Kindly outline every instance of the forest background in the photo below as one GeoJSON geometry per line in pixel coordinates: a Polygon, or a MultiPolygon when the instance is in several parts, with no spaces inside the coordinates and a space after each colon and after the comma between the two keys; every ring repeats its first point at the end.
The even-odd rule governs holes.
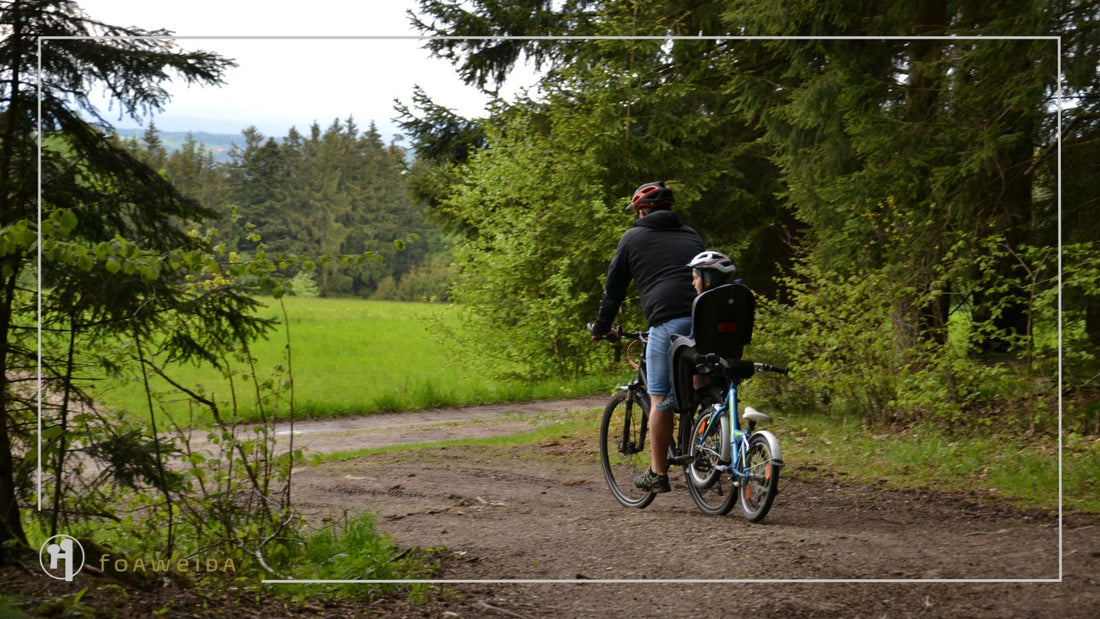
{"type": "MultiPolygon", "coordinates": [[[[225,452],[211,462],[184,448],[194,467],[183,474],[165,468],[166,456],[180,453],[155,425],[96,410],[90,387],[106,373],[147,384],[152,373],[169,380],[172,363],[195,362],[225,368],[230,357],[250,363],[250,344],[274,328],[254,315],[256,295],[308,294],[445,300],[463,311],[462,325],[439,332],[472,365],[515,380],[565,379],[606,371],[620,351],[592,346],[581,327],[598,306],[608,260],[631,218],[622,211],[626,197],[641,181],[666,180],[677,194],[676,209],[710,247],[731,253],[759,303],[753,354],[791,367],[800,378],[768,396],[785,409],[854,416],[872,424],[931,424],[963,431],[1000,432],[1007,444],[1022,437],[1077,441],[1100,432],[1096,354],[1100,346],[1100,252],[1097,227],[1100,34],[1096,2],[1020,0],[999,4],[943,0],[884,7],[876,3],[534,1],[516,4],[422,0],[418,26],[432,52],[450,60],[469,85],[492,93],[518,61],[534,62],[543,76],[537,93],[497,102],[486,118],[463,118],[433,103],[429,91],[413,92],[412,105],[398,109],[408,146],[384,142],[373,127],[349,118],[274,139],[252,130],[224,165],[195,143],[168,153],[152,126],[141,140],[122,140],[100,119],[87,120],[88,84],[106,82],[129,114],[148,113],[163,102],[165,73],[216,86],[228,61],[152,39],[60,41],[39,74],[34,38],[44,34],[149,35],[99,24],[65,0],[13,0],[0,3],[4,31],[0,165],[0,337],[0,540],[26,540],[21,510],[33,502],[38,457],[49,462],[50,531],[69,520],[95,521],[123,498],[169,518],[145,538],[173,552],[173,534],[263,559],[293,525],[289,483],[294,454],[273,457],[269,430],[243,440],[205,393],[177,383],[177,393],[214,412],[225,452]],[[71,456],[98,463],[96,493],[61,474],[71,456]],[[38,370],[52,396],[40,408],[31,378],[38,370]]],[[[290,407],[292,382],[251,376],[256,391],[271,390],[265,422],[290,407]]],[[[627,304],[622,322],[641,326],[637,304],[627,304]]]]}
{"type": "MultiPolygon", "coordinates": [[[[361,132],[352,118],[274,140],[249,129],[225,166],[191,142],[167,155],[152,130],[130,145],[138,155],[223,216],[217,234],[232,251],[248,254],[259,243],[276,252],[305,256],[371,253],[383,260],[350,265],[331,262],[299,270],[322,294],[455,302],[469,312],[466,327],[452,337],[486,359],[486,369],[539,379],[598,371],[605,360],[578,336],[575,328],[598,304],[605,266],[619,234],[632,223],[615,207],[646,178],[670,181],[678,196],[677,210],[711,247],[730,253],[770,314],[757,341],[790,363],[811,362],[815,379],[798,403],[804,407],[840,406],[877,420],[907,420],[1006,409],[1030,425],[1049,425],[1053,384],[1035,384],[1036,376],[1056,377],[1058,344],[1068,351],[1069,385],[1094,386],[1094,352],[1100,340],[1094,192],[1096,17],[1088,4],[1021,2],[1011,10],[935,3],[883,12],[874,6],[799,10],[760,2],[733,9],[714,2],[685,8],[536,3],[515,13],[481,2],[463,10],[444,2],[424,2],[420,31],[437,37],[427,47],[453,62],[470,85],[494,93],[518,61],[531,61],[543,71],[538,95],[498,102],[488,118],[459,118],[418,89],[412,107],[397,107],[406,138],[384,145],[373,125],[361,132]],[[698,38],[701,33],[731,30],[765,33],[778,39],[698,38]],[[534,32],[577,39],[447,39],[534,32]],[[1011,382],[1030,385],[1021,398],[1004,396],[1011,382]],[[586,35],[657,38],[586,40],[586,35]]],[[[1068,415],[1080,428],[1096,427],[1096,405],[1072,401],[1068,415]]],[[[623,319],[640,321],[628,305],[623,319]]]]}

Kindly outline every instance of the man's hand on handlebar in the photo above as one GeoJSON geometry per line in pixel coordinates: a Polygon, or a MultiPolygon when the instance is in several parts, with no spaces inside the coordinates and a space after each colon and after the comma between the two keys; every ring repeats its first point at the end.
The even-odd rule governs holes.
{"type": "Polygon", "coordinates": [[[610,331],[603,333],[597,333],[595,329],[595,323],[590,321],[586,326],[591,335],[592,341],[597,342],[606,339],[609,341],[614,342],[618,340],[620,336],[620,329],[617,327],[613,327],[610,331]]]}

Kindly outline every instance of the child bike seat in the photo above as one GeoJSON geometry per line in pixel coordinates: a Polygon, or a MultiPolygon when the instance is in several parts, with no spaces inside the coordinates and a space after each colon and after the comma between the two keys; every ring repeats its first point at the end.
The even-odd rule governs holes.
{"type": "Polygon", "coordinates": [[[744,347],[750,343],[754,322],[755,300],[750,290],[744,286],[736,284],[729,284],[712,289],[697,296],[693,303],[692,322],[697,352],[704,354],[713,353],[727,359],[741,359],[744,347]]]}
{"type": "MultiPolygon", "coordinates": [[[[739,284],[728,284],[707,291],[697,296],[693,302],[692,317],[693,337],[675,335],[671,341],[672,366],[674,381],[674,388],[677,394],[693,394],[692,375],[698,373],[711,373],[705,368],[698,367],[704,358],[717,356],[728,361],[726,369],[714,364],[713,373],[733,372],[734,377],[744,378],[753,374],[751,363],[743,370],[737,360],[741,359],[744,347],[750,343],[754,320],[755,300],[749,288],[739,284]]],[[[694,404],[684,401],[685,406],[694,404]]],[[[681,395],[684,400],[691,399],[681,395]]]]}

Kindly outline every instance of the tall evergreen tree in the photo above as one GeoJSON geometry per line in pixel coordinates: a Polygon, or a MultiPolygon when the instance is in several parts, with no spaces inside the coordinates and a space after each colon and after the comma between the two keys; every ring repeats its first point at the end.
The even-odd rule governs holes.
{"type": "MultiPolygon", "coordinates": [[[[1100,9],[1094,2],[1068,1],[1051,3],[1052,18],[1056,29],[1062,36],[1064,82],[1062,124],[1062,174],[1061,178],[1063,242],[1079,250],[1065,260],[1064,264],[1069,274],[1082,273],[1082,277],[1070,277],[1066,282],[1066,310],[1072,316],[1083,316],[1086,324],[1086,341],[1081,344],[1091,347],[1093,354],[1100,352],[1100,284],[1096,283],[1095,273],[1084,270],[1089,258],[1100,254],[1100,200],[1100,176],[1097,163],[1100,159],[1100,38],[1100,9]]],[[[1047,178],[1055,178],[1054,158],[1049,158],[1045,173],[1047,178]]],[[[1046,136],[1054,136],[1058,128],[1048,121],[1042,129],[1046,136]]],[[[1044,140],[1047,150],[1051,150],[1053,139],[1044,140]]]]}
{"type": "Polygon", "coordinates": [[[989,296],[990,283],[970,267],[979,253],[987,252],[994,233],[1005,247],[1018,248],[1027,243],[1053,244],[1051,203],[1037,204],[1035,170],[1049,163],[1051,134],[1041,129],[1049,119],[1055,80],[1054,42],[1025,40],[951,40],[923,37],[1042,34],[1051,23],[1042,3],[1023,0],[994,10],[969,4],[919,3],[884,11],[875,4],[851,5],[845,12],[830,12],[822,7],[782,8],[767,2],[741,4],[726,13],[726,20],[765,35],[804,35],[828,32],[837,35],[910,34],[913,39],[875,41],[791,40],[742,46],[746,69],[732,75],[740,105],[757,117],[784,170],[792,208],[811,230],[810,248],[821,263],[841,272],[859,266],[895,269],[908,292],[899,294],[895,321],[903,347],[922,336],[944,341],[951,292],[970,298],[975,317],[995,327],[981,345],[998,350],[1027,329],[1025,278],[1015,258],[1006,253],[994,270],[994,278],[1010,286],[989,296]],[[957,256],[953,266],[944,263],[948,251],[957,256]]]}
{"type": "MultiPolygon", "coordinates": [[[[191,84],[218,84],[229,61],[207,52],[180,52],[166,31],[120,28],[97,22],[69,0],[9,0],[0,2],[0,60],[0,263],[0,549],[25,540],[19,509],[30,484],[34,461],[22,456],[33,444],[34,399],[17,380],[34,372],[36,355],[34,350],[33,269],[40,237],[45,262],[39,276],[47,287],[42,328],[48,333],[73,330],[80,320],[97,319],[129,334],[152,328],[151,299],[172,302],[172,275],[156,261],[159,254],[199,246],[180,226],[211,214],[177,190],[82,116],[99,118],[86,93],[105,88],[122,113],[136,117],[160,107],[167,97],[163,84],[174,75],[191,84]],[[39,127],[44,146],[41,156],[43,228],[36,230],[39,127]],[[42,57],[38,58],[36,37],[65,37],[41,41],[42,57]]],[[[43,349],[47,388],[70,393],[64,353],[43,349]]],[[[208,309],[221,320],[242,309],[248,302],[231,294],[208,309]]]]}
{"type": "Polygon", "coordinates": [[[207,147],[198,141],[190,131],[185,137],[181,147],[167,156],[164,167],[170,181],[185,195],[195,199],[198,203],[219,213],[224,213],[225,191],[225,176],[216,161],[214,153],[207,147]]]}
{"type": "MultiPolygon", "coordinates": [[[[771,1],[626,3],[592,1],[499,3],[422,0],[419,25],[425,33],[459,35],[432,39],[428,48],[453,62],[467,82],[493,93],[511,68],[525,57],[539,62],[544,72],[537,101],[517,100],[479,121],[489,138],[460,157],[447,157],[445,143],[470,133],[439,134],[410,118],[405,127],[422,143],[432,165],[413,165],[446,218],[465,214],[453,205],[472,207],[469,196],[480,196],[505,221],[535,207],[520,192],[498,201],[502,189],[532,174],[530,149],[543,146],[550,161],[561,151],[593,163],[573,184],[594,183],[608,208],[642,179],[672,180],[685,216],[710,245],[733,250],[747,280],[764,293],[785,291],[762,283],[796,252],[810,283],[784,278],[791,294],[805,298],[854,280],[884,282],[890,338],[878,344],[894,352],[898,370],[917,367],[916,351],[943,350],[952,311],[974,319],[970,345],[979,352],[998,352],[1032,345],[1031,330],[1051,310],[1035,305],[1054,275],[1045,259],[1056,243],[1056,41],[1033,38],[1062,33],[1067,66],[1066,163],[1079,171],[1090,170],[1096,157],[1097,12],[1093,3],[1020,0],[993,5],[951,0],[892,5],[873,2],[780,3],[771,1]],[[597,40],[492,39],[489,34],[628,37],[597,40]],[[767,35],[768,40],[677,39],[697,35],[767,35]],[[530,136],[521,153],[512,134],[530,136]]],[[[1096,253],[1087,242],[1097,175],[1079,174],[1065,185],[1065,238],[1077,240],[1070,301],[1094,326],[1096,286],[1086,280],[1096,253]]],[[[458,218],[469,244],[496,257],[520,241],[491,234],[492,224],[467,216],[458,218]]],[[[463,297],[492,313],[513,300],[473,294],[463,297]]],[[[531,241],[540,231],[517,225],[515,234],[531,241]]],[[[582,245],[566,234],[557,251],[582,245]]],[[[490,286],[459,280],[472,293],[490,286]]],[[[424,121],[439,113],[423,101],[424,121]]],[[[459,258],[478,265],[473,249],[459,258]]],[[[573,277],[596,277],[581,269],[573,277]]]]}
{"type": "MultiPolygon", "coordinates": [[[[602,232],[616,236],[632,222],[623,214],[622,201],[639,183],[649,180],[667,180],[676,188],[677,208],[686,221],[701,231],[708,245],[730,251],[756,288],[769,292],[778,267],[789,258],[790,248],[784,241],[799,224],[778,206],[778,171],[754,143],[759,134],[733,108],[733,94],[725,91],[730,43],[705,40],[625,40],[611,38],[597,41],[510,41],[510,46],[483,39],[436,39],[432,44],[437,54],[454,59],[469,82],[493,91],[506,71],[523,56],[537,60],[545,70],[539,99],[500,103],[495,113],[481,125],[491,138],[482,144],[468,139],[472,132],[453,132],[449,137],[474,164],[465,166],[457,156],[438,164],[438,155],[448,153],[436,131],[418,131],[424,125],[406,117],[406,129],[412,132],[415,153],[424,143],[429,162],[415,161],[412,175],[437,181],[437,188],[452,182],[465,195],[482,195],[496,218],[523,221],[533,212],[590,213],[593,196],[601,202],[602,216],[578,215],[574,234],[556,222],[559,238],[549,244],[541,225],[516,226],[511,235],[546,244],[539,256],[566,254],[571,260],[546,262],[573,270],[561,274],[557,309],[596,307],[608,255],[591,251],[592,234],[580,232],[583,221],[599,221],[610,227],[602,232]],[[504,187],[529,187],[534,148],[544,148],[546,161],[558,161],[564,152],[577,163],[567,169],[586,171],[571,179],[553,175],[554,199],[540,192],[521,193],[504,187]],[[478,173],[479,165],[492,159],[493,176],[478,173]],[[510,151],[515,178],[506,175],[510,151]],[[521,150],[513,140],[527,140],[521,150]]],[[[424,2],[421,7],[434,19],[431,32],[442,30],[469,36],[489,30],[518,34],[545,26],[541,34],[640,36],[688,36],[715,30],[724,2],[685,3],[681,6],[590,2],[563,3],[531,2],[504,8],[489,2],[457,3],[424,2]]],[[[434,212],[452,223],[475,245],[499,258],[506,248],[486,244],[491,237],[511,248],[518,239],[485,233],[494,223],[467,214],[472,206],[465,198],[462,210],[446,199],[434,212]]],[[[514,305],[515,299],[477,293],[493,286],[474,277],[458,281],[457,297],[492,315],[514,305]]],[[[558,367],[568,367],[559,344],[570,335],[564,331],[538,341],[550,351],[528,358],[559,358],[558,367]]],[[[426,119],[440,115],[430,101],[418,101],[426,119]]],[[[459,252],[460,263],[480,264],[472,251],[459,252]]],[[[556,294],[545,290],[523,289],[530,299],[556,294]]],[[[459,194],[455,187],[435,190],[436,195],[459,194]]],[[[564,315],[553,322],[560,329],[568,329],[564,315]]],[[[497,287],[516,290],[510,283],[498,282],[497,287]]]]}
{"type": "MultiPolygon", "coordinates": [[[[254,127],[248,127],[242,133],[244,147],[233,146],[230,152],[231,161],[228,165],[227,176],[230,206],[237,210],[237,219],[222,232],[240,250],[253,250],[258,242],[255,235],[259,235],[265,243],[273,241],[286,232],[279,219],[279,210],[285,199],[283,188],[287,181],[289,164],[284,160],[287,149],[282,149],[275,139],[266,137],[254,127]]],[[[290,153],[300,141],[296,132],[291,132],[290,153]]]]}

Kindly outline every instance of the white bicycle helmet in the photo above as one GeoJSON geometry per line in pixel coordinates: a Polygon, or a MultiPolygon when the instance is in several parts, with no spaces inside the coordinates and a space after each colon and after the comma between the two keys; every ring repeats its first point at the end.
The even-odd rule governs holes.
{"type": "Polygon", "coordinates": [[[735,264],[729,256],[717,251],[707,250],[696,255],[687,266],[693,268],[693,273],[697,273],[703,281],[703,289],[705,290],[728,282],[732,273],[736,271],[735,264]]]}

